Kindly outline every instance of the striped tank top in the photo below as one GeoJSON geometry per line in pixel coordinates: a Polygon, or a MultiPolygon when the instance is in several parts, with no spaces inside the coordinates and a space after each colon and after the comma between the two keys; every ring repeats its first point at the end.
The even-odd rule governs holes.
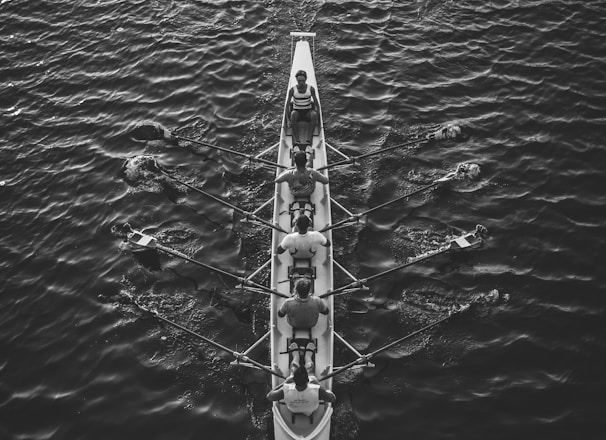
{"type": "Polygon", "coordinates": [[[294,87],[293,96],[293,109],[297,110],[308,109],[312,109],[312,100],[311,87],[308,83],[305,90],[303,93],[300,93],[297,86],[294,87]]]}

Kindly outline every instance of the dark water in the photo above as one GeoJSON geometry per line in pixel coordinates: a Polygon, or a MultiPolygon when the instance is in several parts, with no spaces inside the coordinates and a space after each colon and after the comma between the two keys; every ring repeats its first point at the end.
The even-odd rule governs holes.
{"type": "MultiPolygon", "coordinates": [[[[126,249],[110,229],[127,221],[199,260],[239,274],[250,273],[268,258],[269,232],[140,165],[155,160],[187,181],[251,210],[272,196],[271,172],[231,156],[195,146],[134,142],[129,136],[135,124],[154,120],[183,134],[256,155],[277,141],[290,57],[289,31],[317,31],[316,68],[328,142],[354,155],[394,145],[434,124],[459,123],[473,130],[468,142],[441,141],[402,149],[330,172],[332,195],[356,213],[394,198],[468,161],[481,166],[479,178],[460,181],[373,214],[362,225],[335,231],[335,257],[358,277],[370,276],[443,242],[446,236],[484,224],[490,232],[483,248],[446,256],[372,282],[373,298],[359,294],[337,300],[336,329],[360,350],[370,350],[439,318],[458,304],[475,303],[469,311],[376,358],[377,368],[335,379],[334,439],[468,439],[605,438],[606,346],[605,332],[604,217],[606,6],[602,1],[189,1],[1,1],[0,73],[1,154],[0,439],[272,439],[267,377],[228,364],[233,358],[162,325],[133,306],[128,297],[241,352],[267,330],[267,298],[237,290],[232,280],[162,256],[159,270],[150,269],[126,249]]],[[[353,358],[339,346],[335,356],[342,365],[353,358]]],[[[256,357],[267,360],[267,349],[261,348],[256,357]]]]}

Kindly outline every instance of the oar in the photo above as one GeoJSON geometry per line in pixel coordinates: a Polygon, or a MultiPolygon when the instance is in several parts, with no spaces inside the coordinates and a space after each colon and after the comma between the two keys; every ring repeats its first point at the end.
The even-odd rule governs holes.
{"type": "Polygon", "coordinates": [[[358,221],[362,216],[383,208],[387,206],[408,198],[422,192],[432,188],[450,181],[457,177],[461,174],[462,167],[458,166],[457,170],[449,173],[429,184],[412,191],[395,199],[379,205],[357,214],[355,214],[323,228],[320,232],[324,232],[329,230],[351,222],[358,221]]]}
{"type": "Polygon", "coordinates": [[[247,220],[255,221],[265,226],[279,231],[284,233],[288,233],[283,228],[259,217],[252,212],[247,211],[232,204],[216,196],[198,188],[172,175],[159,166],[156,161],[155,167],[160,173],[173,180],[223,205],[240,213],[245,216],[247,220]]]}
{"type": "Polygon", "coordinates": [[[322,381],[331,378],[357,365],[367,364],[372,358],[396,345],[421,333],[429,329],[438,325],[443,322],[464,311],[469,309],[471,305],[467,304],[457,309],[451,311],[448,315],[433,322],[411,333],[388,344],[372,352],[357,358],[357,359],[335,370],[331,373],[318,380],[322,381]]]}
{"type": "Polygon", "coordinates": [[[285,379],[283,375],[262,364],[255,360],[250,358],[246,355],[231,349],[196,332],[161,315],[156,311],[148,308],[139,303],[137,300],[129,295],[130,300],[141,310],[151,315],[157,319],[170,325],[209,344],[218,349],[233,355],[239,361],[249,363],[275,376],[285,379]]]}
{"type": "Polygon", "coordinates": [[[421,143],[428,142],[428,139],[420,138],[407,142],[383,149],[371,152],[356,156],[351,156],[346,159],[341,160],[316,169],[319,171],[326,169],[332,168],[337,166],[344,165],[355,164],[358,160],[362,159],[376,155],[388,152],[392,150],[421,143]]]}
{"type": "Polygon", "coordinates": [[[426,143],[434,139],[452,139],[461,141],[467,138],[463,133],[462,127],[450,124],[445,126],[439,126],[439,129],[435,129],[431,132],[427,133],[407,142],[390,147],[375,151],[356,156],[351,156],[323,167],[318,168],[318,171],[342,165],[351,164],[355,164],[358,160],[381,154],[400,148],[422,143],[426,143]]]}
{"type": "Polygon", "coordinates": [[[236,155],[248,159],[249,161],[253,161],[261,163],[286,169],[287,167],[283,165],[252,155],[240,152],[222,147],[202,141],[191,138],[173,134],[173,136],[175,139],[187,141],[193,143],[209,148],[214,149],[236,155]]]}
{"type": "Polygon", "coordinates": [[[285,298],[289,298],[289,296],[276,291],[243,277],[236,275],[215,267],[193,259],[182,253],[158,243],[156,238],[145,234],[140,231],[134,230],[127,223],[123,226],[126,230],[131,229],[127,234],[128,241],[135,245],[151,249],[156,249],[165,253],[195,264],[209,270],[234,279],[240,282],[243,287],[252,287],[258,289],[268,295],[276,295],[285,298]]]}
{"type": "Polygon", "coordinates": [[[479,245],[483,241],[482,236],[488,231],[483,225],[477,224],[475,231],[466,233],[461,236],[451,240],[448,244],[437,249],[429,251],[418,256],[410,258],[406,263],[387,270],[364,279],[359,279],[349,284],[327,292],[318,296],[321,298],[341,294],[350,289],[355,289],[365,285],[369,282],[375,279],[386,275],[434,257],[456,249],[463,249],[479,245]]]}

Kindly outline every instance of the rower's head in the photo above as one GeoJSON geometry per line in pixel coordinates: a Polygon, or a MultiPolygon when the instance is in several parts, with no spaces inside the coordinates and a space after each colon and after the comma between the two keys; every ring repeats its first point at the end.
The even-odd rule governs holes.
{"type": "Polygon", "coordinates": [[[299,151],[301,152],[297,152],[294,156],[294,162],[297,168],[301,168],[306,167],[307,163],[307,155],[305,152],[299,151]]]}
{"type": "Polygon", "coordinates": [[[307,215],[303,214],[302,214],[297,218],[296,223],[296,225],[299,232],[299,233],[304,234],[306,233],[311,224],[311,221],[307,215]]]}
{"type": "Polygon", "coordinates": [[[295,79],[297,80],[298,84],[305,84],[307,77],[307,75],[305,71],[303,70],[299,70],[295,75],[295,79]]]}
{"type": "Polygon", "coordinates": [[[295,282],[295,290],[296,292],[299,297],[304,299],[308,297],[311,289],[311,281],[307,278],[301,278],[295,282]]]}
{"type": "Polygon", "coordinates": [[[293,378],[295,385],[299,388],[306,388],[307,385],[309,381],[309,376],[307,371],[305,367],[300,367],[295,370],[293,374],[293,378]]]}

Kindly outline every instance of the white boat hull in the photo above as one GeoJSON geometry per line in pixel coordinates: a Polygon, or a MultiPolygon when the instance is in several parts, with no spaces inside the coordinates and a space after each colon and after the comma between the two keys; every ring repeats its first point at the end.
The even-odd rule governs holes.
{"type": "MultiPolygon", "coordinates": [[[[312,419],[302,415],[297,415],[293,422],[291,413],[283,403],[274,402],[273,407],[275,439],[291,439],[328,440],[330,433],[330,423],[333,410],[330,403],[321,404],[314,414],[312,419]]],[[[334,307],[333,298],[330,296],[325,299],[329,309],[328,315],[320,315],[318,322],[312,330],[312,338],[317,340],[317,352],[315,358],[316,377],[320,378],[332,371],[334,338],[332,325],[334,307]]],[[[278,368],[285,375],[289,375],[289,355],[281,352],[286,351],[288,340],[292,335],[292,328],[285,318],[278,318],[277,311],[285,299],[273,295],[271,301],[270,324],[271,328],[270,339],[272,365],[278,368]]],[[[293,38],[301,38],[295,45],[290,76],[289,89],[297,83],[294,76],[299,69],[307,72],[307,83],[313,86],[318,94],[311,47],[305,37],[312,37],[316,34],[300,33],[292,33],[293,38]]],[[[319,295],[333,288],[332,248],[320,247],[311,264],[315,267],[314,294],[319,295]]],[[[329,186],[316,183],[316,189],[309,199],[315,207],[313,218],[313,230],[319,230],[331,223],[330,199],[329,186]]],[[[276,184],[273,221],[286,231],[292,231],[291,222],[290,205],[294,201],[287,184],[276,184]]],[[[273,258],[271,266],[271,288],[290,296],[289,268],[293,263],[292,257],[286,252],[273,258]]],[[[326,149],[320,104],[318,101],[319,122],[312,142],[313,156],[313,169],[327,165],[326,149]]],[[[278,163],[287,167],[292,167],[291,151],[294,143],[288,126],[283,122],[278,150],[278,163]]],[[[274,253],[285,234],[274,230],[272,238],[272,252],[274,253]]],[[[274,388],[282,384],[282,379],[274,376],[272,384],[274,388]]],[[[322,383],[327,389],[331,389],[333,382],[329,379],[322,383]]],[[[324,235],[332,241],[331,231],[327,231],[324,235]]],[[[276,175],[283,171],[279,168],[276,175]]]]}

